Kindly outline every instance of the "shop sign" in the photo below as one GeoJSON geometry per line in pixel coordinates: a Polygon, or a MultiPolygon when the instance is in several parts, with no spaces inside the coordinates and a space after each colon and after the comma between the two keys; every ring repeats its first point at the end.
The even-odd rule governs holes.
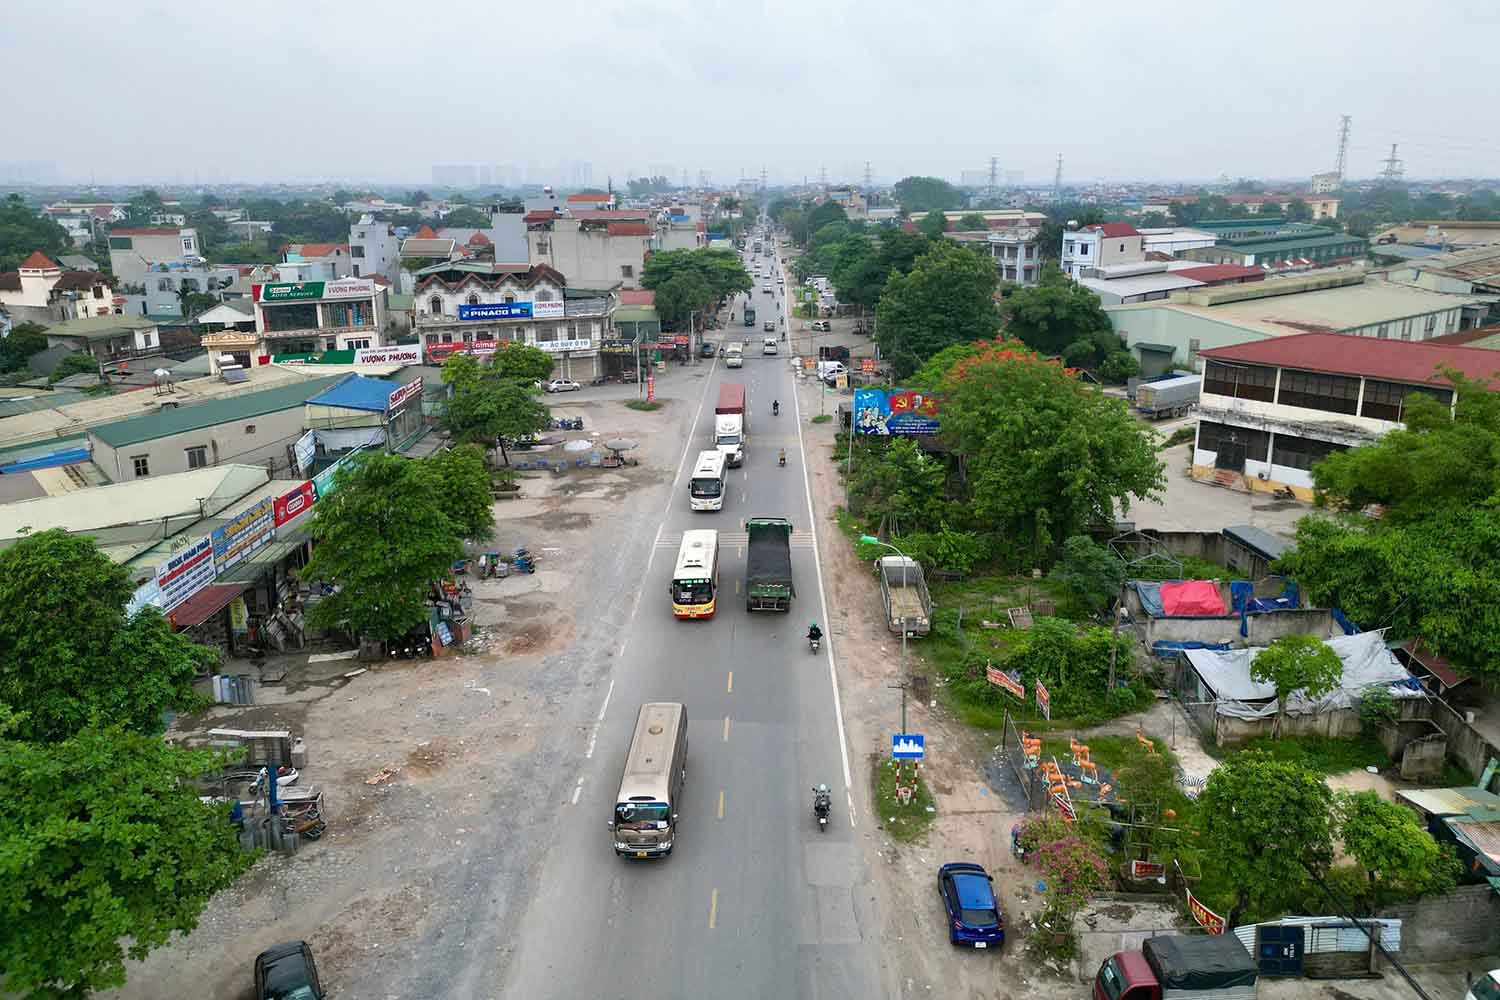
{"type": "Polygon", "coordinates": [[[600,342],[600,350],[606,353],[628,354],[633,352],[636,348],[633,342],[622,340],[615,340],[605,340],[600,342]]]}
{"type": "Polygon", "coordinates": [[[544,302],[539,301],[532,303],[532,315],[536,318],[541,319],[562,318],[565,314],[565,303],[561,300],[544,302]]]}
{"type": "Polygon", "coordinates": [[[268,497],[238,515],[224,526],[214,529],[211,535],[214,561],[219,571],[226,570],[242,562],[256,551],[268,544],[274,537],[274,500],[268,497]]]}
{"type": "Polygon", "coordinates": [[[322,298],[326,300],[333,299],[367,298],[375,295],[375,287],[374,282],[367,279],[346,278],[323,284],[322,298]]]}
{"type": "Polygon", "coordinates": [[[926,393],[901,391],[888,392],[876,389],[861,389],[855,391],[854,408],[854,425],[856,433],[864,435],[893,436],[932,435],[939,433],[940,425],[936,400],[926,393]]]}
{"type": "Polygon", "coordinates": [[[458,319],[462,321],[474,321],[520,319],[528,319],[533,317],[532,302],[515,302],[513,303],[461,304],[457,307],[458,319]]]}
{"type": "Polygon", "coordinates": [[[1050,694],[1047,689],[1040,680],[1036,680],[1034,687],[1035,699],[1039,710],[1042,714],[1044,718],[1050,721],[1050,694]]]}
{"type": "Polygon", "coordinates": [[[864,374],[874,374],[876,371],[876,363],[874,358],[864,358],[861,363],[861,369],[864,374]]]}
{"type": "Polygon", "coordinates": [[[1163,864],[1139,860],[1132,860],[1130,868],[1130,877],[1137,880],[1158,879],[1165,875],[1165,868],[1163,864]]]}
{"type": "Polygon", "coordinates": [[[216,578],[216,569],[212,542],[209,536],[204,536],[180,550],[158,569],[156,579],[157,599],[152,602],[159,605],[164,613],[174,609],[216,578]]]}
{"type": "Polygon", "coordinates": [[[996,667],[986,665],[986,678],[988,682],[1002,688],[1018,699],[1024,701],[1025,690],[1018,672],[1008,672],[996,667]]]}
{"type": "Polygon", "coordinates": [[[354,363],[358,365],[365,364],[386,364],[419,365],[422,361],[422,347],[418,344],[409,344],[374,348],[362,348],[355,351],[354,363]]]}
{"type": "Polygon", "coordinates": [[[461,353],[481,357],[492,355],[498,350],[500,342],[495,340],[479,340],[474,341],[446,344],[437,344],[429,345],[427,349],[428,355],[434,360],[440,360],[456,353],[461,353]]]}
{"type": "Polygon", "coordinates": [[[316,450],[316,439],[314,431],[310,430],[303,434],[294,445],[294,454],[299,472],[305,475],[313,462],[316,450]]]}
{"type": "Polygon", "coordinates": [[[307,282],[279,283],[271,283],[260,286],[259,302],[274,303],[311,300],[318,300],[324,297],[325,281],[309,281],[307,282]]]}
{"type": "Polygon", "coordinates": [[[161,606],[161,591],[156,577],[152,577],[139,586],[133,594],[125,609],[127,617],[132,617],[147,605],[161,606]]]}
{"type": "Polygon", "coordinates": [[[646,382],[647,398],[647,402],[655,402],[655,395],[654,376],[647,376],[646,382]]]}
{"type": "Polygon", "coordinates": [[[690,335],[674,335],[673,342],[675,345],[682,346],[686,346],[690,344],[690,335]]]}
{"type": "Polygon", "coordinates": [[[390,392],[388,399],[388,410],[393,410],[412,397],[421,393],[423,386],[423,379],[419,377],[413,381],[400,386],[390,392]]]}
{"type": "Polygon", "coordinates": [[[1190,889],[1185,889],[1187,901],[1190,912],[1194,918],[1209,934],[1216,935],[1225,933],[1225,918],[1215,913],[1193,896],[1190,889]]]}
{"type": "Polygon", "coordinates": [[[533,346],[549,353],[590,350],[594,345],[594,341],[586,339],[572,340],[537,341],[533,346]]]}
{"type": "Polygon", "coordinates": [[[304,481],[290,491],[274,500],[274,524],[278,527],[299,516],[307,510],[315,503],[316,495],[311,481],[304,481]]]}
{"type": "Polygon", "coordinates": [[[241,633],[248,631],[248,608],[243,596],[238,596],[231,601],[229,606],[231,631],[241,633]]]}

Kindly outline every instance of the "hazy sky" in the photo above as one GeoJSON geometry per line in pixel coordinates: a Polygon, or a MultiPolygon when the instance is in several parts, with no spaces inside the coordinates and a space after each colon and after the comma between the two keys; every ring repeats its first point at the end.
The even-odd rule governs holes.
{"type": "Polygon", "coordinates": [[[711,0],[420,2],[6,0],[0,4],[0,61],[10,87],[0,131],[0,161],[54,163],[63,182],[338,180],[431,183],[433,163],[508,164],[545,171],[562,162],[587,161],[595,181],[659,167],[725,182],[766,167],[773,182],[811,176],[858,180],[868,159],[876,179],[987,169],[990,156],[1031,182],[1048,183],[1060,152],[1066,180],[1301,176],[1333,167],[1340,114],[1353,115],[1348,174],[1371,177],[1395,141],[1410,177],[1500,175],[1500,109],[1493,42],[1500,34],[1497,0],[1142,3],[793,0],[787,3],[711,0]]]}

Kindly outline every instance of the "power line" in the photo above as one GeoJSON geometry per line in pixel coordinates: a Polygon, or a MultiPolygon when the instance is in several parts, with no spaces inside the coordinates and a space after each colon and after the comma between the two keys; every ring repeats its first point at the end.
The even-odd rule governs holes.
{"type": "Polygon", "coordinates": [[[1338,184],[1342,186],[1345,179],[1348,142],[1351,124],[1351,115],[1342,115],[1341,119],[1335,168],[1338,184]]]}

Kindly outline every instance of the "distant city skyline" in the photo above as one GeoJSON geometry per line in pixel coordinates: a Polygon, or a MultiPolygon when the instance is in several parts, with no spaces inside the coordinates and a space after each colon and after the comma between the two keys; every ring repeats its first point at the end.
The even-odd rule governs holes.
{"type": "Polygon", "coordinates": [[[1441,74],[1409,71],[1414,54],[1498,34],[1500,5],[1460,0],[1433,6],[1416,19],[1365,4],[1225,3],[1209,18],[1189,17],[1179,8],[1119,8],[1069,3],[1017,12],[1003,5],[827,0],[753,11],[713,0],[664,0],[642,7],[564,0],[541,7],[451,6],[439,17],[415,17],[409,2],[370,0],[356,10],[361,22],[392,29],[355,43],[346,9],[316,5],[165,5],[171,16],[137,20],[109,17],[107,44],[89,46],[89,73],[59,73],[61,38],[96,38],[106,7],[95,0],[53,0],[8,8],[0,55],[13,80],[38,81],[8,105],[3,183],[289,183],[432,184],[434,165],[527,182],[592,187],[653,172],[726,186],[766,170],[771,184],[863,181],[867,161],[880,182],[920,173],[959,182],[966,171],[987,173],[990,158],[1036,186],[1050,185],[1059,153],[1066,183],[1308,177],[1333,168],[1340,115],[1352,116],[1347,176],[1376,177],[1394,142],[1410,179],[1500,176],[1500,109],[1479,97],[1492,89],[1487,59],[1448,59],[1441,74]],[[707,50],[691,39],[724,39],[707,50]]]}

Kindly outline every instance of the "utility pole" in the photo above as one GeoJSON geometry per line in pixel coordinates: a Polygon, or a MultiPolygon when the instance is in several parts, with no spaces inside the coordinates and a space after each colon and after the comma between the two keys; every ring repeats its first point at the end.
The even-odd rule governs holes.
{"type": "Polygon", "coordinates": [[[1396,184],[1401,182],[1403,175],[1403,161],[1397,157],[1397,143],[1392,143],[1389,157],[1384,161],[1385,167],[1381,178],[1388,184],[1396,184]]]}
{"type": "Polygon", "coordinates": [[[1062,184],[1063,156],[1059,152],[1057,159],[1053,189],[1053,200],[1059,202],[1062,200],[1061,188],[1062,184]]]}
{"type": "Polygon", "coordinates": [[[1347,156],[1347,149],[1350,130],[1352,120],[1350,115],[1342,115],[1341,119],[1335,169],[1339,186],[1342,187],[1345,179],[1347,156]]]}
{"type": "Polygon", "coordinates": [[[908,684],[904,677],[899,683],[889,684],[886,686],[891,689],[899,689],[901,692],[901,723],[898,735],[905,735],[907,718],[906,709],[906,695],[908,684]]]}

